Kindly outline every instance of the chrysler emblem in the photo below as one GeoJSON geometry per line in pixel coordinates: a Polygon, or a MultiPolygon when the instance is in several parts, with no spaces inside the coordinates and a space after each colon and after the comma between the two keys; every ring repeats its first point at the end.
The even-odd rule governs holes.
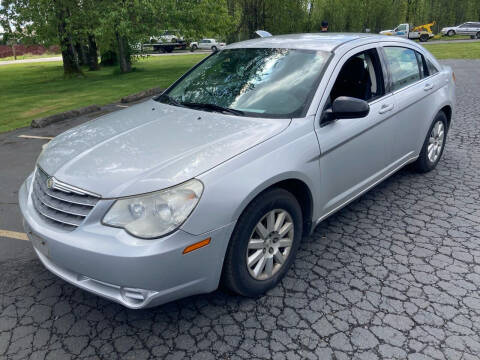
{"type": "Polygon", "coordinates": [[[54,185],[54,181],[53,177],[49,177],[51,178],[48,178],[46,184],[48,189],[52,189],[54,185]]]}

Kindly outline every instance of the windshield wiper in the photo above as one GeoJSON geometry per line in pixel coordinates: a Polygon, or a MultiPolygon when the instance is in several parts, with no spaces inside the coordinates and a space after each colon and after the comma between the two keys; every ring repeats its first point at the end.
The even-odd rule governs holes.
{"type": "Polygon", "coordinates": [[[185,107],[185,105],[179,101],[174,99],[174,98],[167,94],[163,94],[154,100],[158,101],[161,100],[166,100],[168,104],[172,105],[185,107]]]}
{"type": "Polygon", "coordinates": [[[244,115],[243,111],[225,107],[219,105],[207,103],[182,102],[181,105],[183,106],[190,107],[198,109],[202,109],[207,110],[219,112],[228,113],[236,115],[244,115]]]}

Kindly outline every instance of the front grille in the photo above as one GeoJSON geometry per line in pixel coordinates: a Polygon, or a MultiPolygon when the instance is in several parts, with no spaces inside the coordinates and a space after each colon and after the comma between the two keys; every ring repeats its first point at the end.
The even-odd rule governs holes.
{"type": "Polygon", "coordinates": [[[78,227],[84,220],[99,200],[99,197],[93,195],[81,190],[59,182],[54,180],[50,187],[47,184],[50,178],[42,169],[38,168],[33,182],[32,199],[35,209],[44,219],[52,225],[60,229],[68,231],[72,231],[78,227]]]}

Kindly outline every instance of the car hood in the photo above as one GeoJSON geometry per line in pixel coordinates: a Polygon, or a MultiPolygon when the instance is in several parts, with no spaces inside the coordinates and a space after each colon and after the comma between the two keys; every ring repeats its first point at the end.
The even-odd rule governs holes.
{"type": "Polygon", "coordinates": [[[95,193],[106,198],[134,195],[166,188],[188,180],[210,169],[248,149],[278,134],[289,126],[291,119],[268,119],[236,116],[217,113],[200,111],[163,104],[152,100],[106,115],[69,130],[53,139],[44,150],[38,160],[38,164],[46,173],[67,184],[95,193]]]}

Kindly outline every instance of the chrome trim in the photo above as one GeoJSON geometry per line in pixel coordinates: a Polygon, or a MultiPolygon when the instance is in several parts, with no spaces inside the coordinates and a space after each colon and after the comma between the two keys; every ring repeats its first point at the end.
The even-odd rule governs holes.
{"type": "Polygon", "coordinates": [[[101,196],[95,193],[87,191],[71,185],[64,183],[60,181],[54,177],[49,177],[49,176],[42,168],[38,167],[38,170],[48,177],[47,183],[47,187],[50,189],[55,189],[63,192],[70,193],[74,193],[80,195],[86,195],[101,198],[101,196]],[[51,185],[50,183],[51,180],[51,185]]]}
{"type": "Polygon", "coordinates": [[[48,222],[53,226],[62,230],[71,231],[75,230],[79,226],[80,226],[100,199],[98,195],[89,192],[61,182],[49,175],[39,167],[37,167],[31,186],[31,199],[35,209],[39,215],[43,216],[44,220],[48,222]]]}

